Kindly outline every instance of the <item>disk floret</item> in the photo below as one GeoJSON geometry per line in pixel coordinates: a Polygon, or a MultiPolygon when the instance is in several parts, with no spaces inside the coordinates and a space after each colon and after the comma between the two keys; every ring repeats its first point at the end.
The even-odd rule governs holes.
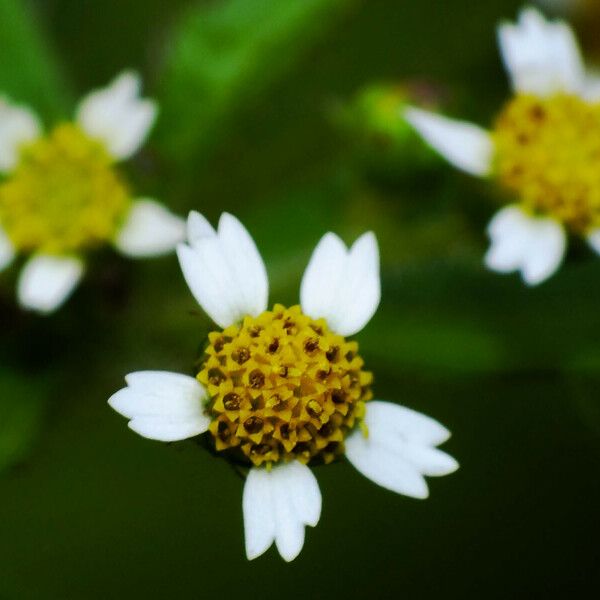
{"type": "Polygon", "coordinates": [[[584,234],[600,225],[600,103],[591,104],[578,97],[564,94],[558,94],[546,99],[530,95],[517,95],[504,109],[497,121],[494,134],[497,151],[497,171],[503,185],[521,201],[526,209],[532,213],[555,218],[575,233],[584,234]]]}
{"type": "Polygon", "coordinates": [[[233,325],[223,331],[209,334],[209,342],[197,379],[207,388],[210,399],[207,409],[212,419],[209,429],[214,439],[215,449],[258,465],[296,459],[305,464],[312,461],[330,462],[342,452],[345,435],[361,422],[365,409],[365,402],[371,399],[372,373],[363,370],[364,361],[358,354],[358,344],[330,331],[324,320],[315,320],[303,314],[299,306],[288,308],[276,304],[272,311],[267,311],[257,317],[246,317],[241,325],[233,325]]]}
{"type": "Polygon", "coordinates": [[[56,253],[72,252],[96,246],[113,238],[130,205],[130,196],[113,165],[114,161],[102,143],[91,138],[76,125],[66,123],[56,127],[47,137],[42,137],[21,149],[19,164],[11,175],[0,187],[0,220],[13,245],[20,250],[56,253]]]}

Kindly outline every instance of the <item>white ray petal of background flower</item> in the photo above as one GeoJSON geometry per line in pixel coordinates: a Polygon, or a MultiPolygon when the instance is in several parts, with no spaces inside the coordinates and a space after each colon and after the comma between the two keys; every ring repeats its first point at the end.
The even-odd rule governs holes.
{"type": "Polygon", "coordinates": [[[22,307],[45,314],[51,313],[60,307],[68,298],[77,286],[84,272],[84,264],[82,260],[76,257],[68,256],[59,256],[38,254],[31,257],[25,265],[19,277],[17,295],[22,307]]]}
{"type": "Polygon", "coordinates": [[[490,133],[484,129],[466,121],[456,120],[413,107],[408,107],[404,113],[406,119],[424,139],[426,142],[454,166],[470,174],[481,177],[487,176],[491,173],[494,151],[494,145],[490,133]]]}
{"type": "Polygon", "coordinates": [[[158,112],[158,107],[154,101],[147,99],[140,98],[141,80],[137,73],[128,71],[123,73],[114,80],[108,87],[92,92],[82,100],[77,110],[76,119],[85,132],[92,137],[104,142],[109,152],[115,159],[123,160],[132,156],[142,145],[154,123],[158,112]]]}
{"type": "Polygon", "coordinates": [[[17,162],[19,154],[19,148],[24,144],[32,141],[38,138],[42,132],[42,127],[37,116],[30,110],[24,107],[12,104],[4,98],[0,98],[0,172],[5,173],[10,172],[15,166],[17,162]]]}
{"type": "Polygon", "coordinates": [[[267,309],[268,295],[268,280],[265,266],[252,238],[242,224],[232,215],[225,213],[221,216],[217,231],[211,228],[205,219],[196,213],[191,213],[188,222],[188,233],[191,245],[180,244],[177,249],[180,264],[187,283],[195,298],[208,315],[220,326],[224,328],[240,320],[246,315],[257,316],[267,309]]]}
{"type": "Polygon", "coordinates": [[[120,252],[131,257],[146,257],[162,255],[174,251],[177,245],[185,239],[186,233],[186,225],[185,220],[173,214],[165,207],[153,199],[143,198],[135,201],[124,224],[119,232],[115,241],[115,245],[120,252]]]}
{"type": "Polygon", "coordinates": [[[583,60],[573,30],[563,21],[550,22],[538,10],[530,8],[522,11],[517,24],[505,23],[498,28],[498,38],[502,57],[514,90],[521,93],[530,93],[545,96],[558,92],[584,93],[586,76],[583,60]]]}
{"type": "Polygon", "coordinates": [[[166,442],[177,441],[196,436],[207,431],[210,419],[204,412],[204,402],[207,396],[204,388],[195,378],[180,374],[160,371],[143,371],[132,373],[126,376],[127,386],[114,394],[107,402],[112,408],[130,420],[129,427],[143,437],[166,442]]]}
{"type": "Polygon", "coordinates": [[[550,218],[529,215],[516,205],[511,205],[500,210],[494,217],[487,228],[492,243],[485,257],[485,265],[492,270],[502,273],[520,272],[525,283],[533,286],[541,283],[553,275],[559,267],[564,257],[567,241],[566,233],[562,225],[550,218]]]}
{"type": "Polygon", "coordinates": [[[585,80],[583,98],[589,102],[596,102],[600,101],[600,70],[596,68],[588,69],[585,80]]]}
{"type": "Polygon", "coordinates": [[[373,316],[379,305],[381,294],[378,245],[374,234],[370,232],[358,238],[349,251],[338,236],[332,233],[326,234],[319,242],[312,255],[303,277],[300,292],[302,309],[304,313],[316,319],[325,318],[331,329],[340,335],[349,336],[361,330],[373,316]]]}
{"type": "Polygon", "coordinates": [[[588,243],[593,250],[598,254],[600,254],[600,228],[595,228],[588,233],[587,238],[588,243]]]}
{"type": "Polygon", "coordinates": [[[265,552],[274,541],[281,556],[288,562],[297,557],[303,546],[306,525],[315,527],[320,518],[322,499],[318,484],[311,470],[306,466],[295,461],[290,463],[273,467],[270,471],[263,468],[252,468],[248,476],[244,487],[243,500],[243,507],[246,553],[249,560],[256,558],[265,552]]]}
{"type": "Polygon", "coordinates": [[[458,463],[450,456],[434,447],[447,440],[450,434],[447,429],[433,419],[404,407],[381,401],[371,401],[366,406],[365,422],[368,432],[368,437],[359,428],[346,439],[346,456],[356,469],[369,479],[386,489],[412,497],[422,499],[428,497],[428,486],[423,476],[442,476],[454,472],[458,467],[458,463]]]}

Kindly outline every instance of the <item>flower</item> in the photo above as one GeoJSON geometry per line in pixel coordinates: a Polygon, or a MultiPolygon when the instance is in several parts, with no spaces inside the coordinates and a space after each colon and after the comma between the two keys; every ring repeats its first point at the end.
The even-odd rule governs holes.
{"type": "Polygon", "coordinates": [[[494,178],[512,200],[494,216],[488,228],[491,246],[484,260],[489,269],[502,273],[520,272],[525,284],[536,285],[553,275],[563,261],[568,234],[582,236],[596,252],[600,252],[600,80],[585,69],[573,30],[562,21],[548,21],[535,9],[522,10],[518,24],[503,23],[499,28],[499,43],[503,59],[511,80],[514,94],[497,117],[491,132],[472,124],[454,120],[413,107],[406,109],[405,116],[427,142],[456,167],[472,175],[494,178]]]}
{"type": "Polygon", "coordinates": [[[417,498],[426,498],[429,491],[423,475],[440,476],[453,472],[458,466],[454,459],[435,448],[451,435],[445,428],[431,418],[392,403],[371,400],[372,374],[364,369],[357,342],[346,339],[360,331],[374,315],[380,300],[379,255],[375,236],[369,232],[358,239],[349,250],[333,232],[325,235],[316,247],[301,283],[301,305],[288,308],[277,304],[268,311],[268,281],[265,267],[251,236],[235,217],[223,213],[216,232],[202,215],[192,212],[188,221],[188,243],[178,246],[179,263],[194,297],[221,330],[210,333],[195,377],[163,372],[138,372],[126,376],[127,386],[110,397],[109,405],[129,420],[129,427],[144,437],[166,442],[204,435],[216,452],[248,471],[243,494],[243,510],[247,559],[259,557],[275,542],[281,556],[289,562],[299,554],[304,542],[305,526],[316,526],[321,512],[321,493],[309,465],[328,464],[345,456],[362,474],[389,490],[417,498]]]}
{"type": "Polygon", "coordinates": [[[0,99],[0,173],[5,176],[0,184],[0,270],[9,266],[17,254],[22,253],[29,257],[19,277],[18,298],[24,308],[48,314],[61,306],[81,279],[84,271],[83,253],[110,242],[122,253],[132,257],[155,256],[172,251],[185,237],[185,223],[153,199],[132,197],[127,185],[115,167],[117,162],[130,158],[141,146],[156,118],[157,106],[152,100],[140,98],[140,78],[136,73],[124,72],[106,88],[90,93],[80,103],[73,122],[60,123],[44,135],[39,119],[30,109],[0,99]]]}

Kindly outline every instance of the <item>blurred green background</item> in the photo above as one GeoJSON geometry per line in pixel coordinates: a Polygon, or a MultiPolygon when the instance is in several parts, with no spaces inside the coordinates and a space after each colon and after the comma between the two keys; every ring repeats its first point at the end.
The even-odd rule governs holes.
{"type": "Polygon", "coordinates": [[[321,523],[308,533],[302,555],[288,566],[273,551],[249,564],[244,557],[241,505],[242,484],[225,462],[214,459],[191,442],[167,446],[136,437],[105,403],[130,371],[153,368],[189,372],[210,325],[186,288],[175,257],[131,263],[108,252],[96,256],[85,284],[58,314],[44,319],[19,312],[13,304],[14,273],[2,274],[0,302],[0,599],[211,598],[295,598],[562,597],[598,588],[598,508],[600,501],[600,261],[577,246],[558,275],[538,289],[526,289],[516,277],[502,277],[484,271],[485,226],[497,203],[490,186],[459,174],[423,149],[396,118],[399,98],[411,93],[486,125],[509,93],[496,48],[494,28],[500,18],[513,18],[520,3],[509,0],[221,0],[35,0],[0,0],[0,89],[14,99],[35,106],[50,124],[71,114],[78,97],[130,66],[143,72],[148,93],[160,101],[161,117],[148,146],[127,169],[139,192],[160,198],[181,214],[196,208],[215,221],[224,209],[239,216],[257,240],[271,277],[271,302],[296,303],[301,275],[315,243],[326,230],[334,230],[349,242],[368,227],[377,232],[382,252],[383,299],[379,313],[358,337],[367,365],[376,373],[375,396],[404,404],[441,420],[455,435],[444,447],[462,466],[453,476],[430,480],[431,499],[419,502],[381,490],[344,464],[316,469],[324,500],[321,523]]]}

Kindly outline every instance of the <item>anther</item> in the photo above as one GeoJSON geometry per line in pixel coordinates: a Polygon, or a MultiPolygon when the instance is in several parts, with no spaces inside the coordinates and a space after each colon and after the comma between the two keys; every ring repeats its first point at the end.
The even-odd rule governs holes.
{"type": "Polygon", "coordinates": [[[316,375],[318,379],[322,381],[326,379],[328,377],[329,373],[328,371],[323,370],[319,370],[316,375]]]}
{"type": "Polygon", "coordinates": [[[530,112],[531,118],[535,121],[539,122],[544,120],[546,116],[546,112],[542,106],[538,104],[536,104],[531,108],[530,112]]]}
{"type": "Polygon", "coordinates": [[[223,400],[223,404],[226,410],[231,411],[238,410],[240,406],[241,402],[241,397],[237,393],[231,392],[226,395],[223,400]]]}
{"type": "Polygon", "coordinates": [[[341,404],[345,402],[346,400],[346,393],[341,390],[336,389],[334,390],[333,390],[331,395],[332,399],[332,401],[336,404],[341,404]]]}
{"type": "Polygon", "coordinates": [[[261,431],[263,427],[263,421],[260,417],[254,416],[249,416],[244,422],[244,427],[248,433],[253,434],[257,433],[261,431]]]}
{"type": "Polygon", "coordinates": [[[220,439],[225,442],[226,441],[231,437],[231,431],[229,427],[224,421],[220,421],[218,424],[218,434],[220,439]]]}
{"type": "Polygon", "coordinates": [[[325,424],[319,429],[319,433],[322,437],[327,438],[333,433],[334,429],[333,423],[329,422],[325,424]]]}
{"type": "Polygon", "coordinates": [[[326,358],[331,362],[333,362],[337,360],[339,353],[339,347],[337,346],[332,346],[326,353],[326,358]]]}
{"type": "Polygon", "coordinates": [[[315,418],[319,417],[323,411],[322,406],[315,400],[310,400],[307,404],[306,409],[309,415],[315,418]]]}
{"type": "Polygon", "coordinates": [[[319,342],[317,338],[310,338],[305,342],[304,347],[305,351],[307,354],[311,354],[315,352],[318,348],[319,346],[319,342]]]}
{"type": "Polygon", "coordinates": [[[271,447],[267,444],[254,444],[251,448],[251,453],[257,455],[263,456],[267,454],[271,449],[271,447]]]}
{"type": "Polygon", "coordinates": [[[208,376],[209,382],[214,385],[218,385],[224,381],[226,377],[221,370],[217,368],[209,369],[208,376]]]}
{"type": "Polygon", "coordinates": [[[274,403],[272,407],[273,412],[274,411],[279,412],[285,409],[287,405],[287,402],[283,401],[279,395],[274,395],[271,399],[274,403]]]}
{"type": "Polygon", "coordinates": [[[232,353],[232,359],[236,362],[241,365],[248,361],[251,355],[249,349],[245,347],[241,347],[237,349],[232,353]]]}
{"type": "Polygon", "coordinates": [[[260,389],[264,386],[265,380],[265,376],[263,372],[258,369],[254,369],[249,375],[249,381],[251,389],[260,389]]]}

